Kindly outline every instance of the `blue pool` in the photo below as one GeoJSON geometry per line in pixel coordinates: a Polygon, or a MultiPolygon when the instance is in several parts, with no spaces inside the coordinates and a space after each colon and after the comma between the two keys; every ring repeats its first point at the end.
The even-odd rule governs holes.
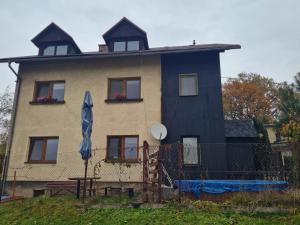
{"type": "Polygon", "coordinates": [[[221,194],[227,192],[257,192],[275,190],[283,190],[288,187],[288,183],[285,181],[260,180],[259,180],[175,180],[174,183],[176,187],[180,187],[182,192],[187,193],[194,193],[198,197],[200,197],[200,193],[202,192],[214,194],[221,194]]]}

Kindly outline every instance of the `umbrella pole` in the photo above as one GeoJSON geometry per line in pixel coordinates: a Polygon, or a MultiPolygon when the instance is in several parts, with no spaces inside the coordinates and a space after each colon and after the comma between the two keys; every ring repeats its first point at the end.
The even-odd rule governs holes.
{"type": "Polygon", "coordinates": [[[86,159],[85,162],[85,169],[84,180],[83,193],[83,197],[82,202],[84,203],[85,202],[86,192],[86,185],[87,173],[88,159],[86,159]]]}

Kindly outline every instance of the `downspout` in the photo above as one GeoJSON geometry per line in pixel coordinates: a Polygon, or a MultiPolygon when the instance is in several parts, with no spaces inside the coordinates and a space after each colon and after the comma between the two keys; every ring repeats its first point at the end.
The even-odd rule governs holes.
{"type": "Polygon", "coordinates": [[[14,98],[13,102],[13,106],[12,111],[10,123],[8,133],[8,137],[6,147],[6,151],[4,159],[2,174],[1,180],[0,193],[0,202],[3,195],[5,189],[5,185],[7,177],[8,167],[10,155],[11,148],[14,131],[16,115],[16,111],[18,103],[19,94],[20,90],[21,80],[20,75],[14,69],[11,65],[12,62],[10,60],[8,63],[8,66],[13,73],[14,73],[17,78],[16,82],[14,98]]]}

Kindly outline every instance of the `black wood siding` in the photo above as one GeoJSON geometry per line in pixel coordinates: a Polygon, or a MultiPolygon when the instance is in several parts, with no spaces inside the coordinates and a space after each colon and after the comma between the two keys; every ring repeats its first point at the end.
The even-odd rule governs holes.
{"type": "Polygon", "coordinates": [[[201,165],[197,166],[187,167],[186,170],[197,170],[200,168],[207,170],[226,170],[226,149],[224,145],[215,143],[225,143],[224,132],[224,120],[222,102],[221,84],[219,52],[204,52],[200,53],[196,53],[169,55],[162,56],[162,123],[168,128],[168,134],[163,143],[175,143],[180,141],[182,136],[197,136],[200,143],[214,143],[205,145],[201,150],[202,160],[201,165]],[[179,97],[179,74],[184,73],[198,73],[198,96],[189,96],[179,97]]]}

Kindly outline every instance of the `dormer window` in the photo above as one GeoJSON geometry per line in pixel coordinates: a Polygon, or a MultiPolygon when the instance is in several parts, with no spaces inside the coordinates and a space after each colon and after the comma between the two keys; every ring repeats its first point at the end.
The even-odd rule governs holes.
{"type": "Polygon", "coordinates": [[[139,41],[128,41],[127,44],[127,51],[138,51],[139,49],[139,41]]]}
{"type": "Polygon", "coordinates": [[[35,37],[31,40],[39,49],[39,55],[42,56],[56,56],[60,55],[77,54],[81,54],[80,50],[74,41],[72,37],[54,23],[52,23],[49,25],[41,32],[35,37]]]}
{"type": "Polygon", "coordinates": [[[68,53],[68,45],[53,45],[55,46],[50,46],[46,47],[43,51],[43,55],[45,56],[58,55],[67,55],[68,53]]]}
{"type": "Polygon", "coordinates": [[[133,51],[137,51],[140,50],[139,45],[139,41],[117,41],[115,42],[114,43],[114,52],[133,51]]]}
{"type": "Polygon", "coordinates": [[[122,19],[105,33],[103,36],[104,39],[109,52],[120,52],[139,51],[148,50],[149,48],[148,44],[147,35],[145,31],[144,31],[139,27],[124,17],[123,19],[122,19]]]}
{"type": "Polygon", "coordinates": [[[124,41],[122,42],[114,42],[114,52],[119,52],[127,50],[126,49],[126,42],[124,41]]]}
{"type": "Polygon", "coordinates": [[[43,55],[54,55],[55,53],[55,46],[49,46],[45,48],[43,52],[43,55]]]}
{"type": "Polygon", "coordinates": [[[56,55],[66,55],[68,52],[68,45],[60,45],[56,46],[56,55]]]}

